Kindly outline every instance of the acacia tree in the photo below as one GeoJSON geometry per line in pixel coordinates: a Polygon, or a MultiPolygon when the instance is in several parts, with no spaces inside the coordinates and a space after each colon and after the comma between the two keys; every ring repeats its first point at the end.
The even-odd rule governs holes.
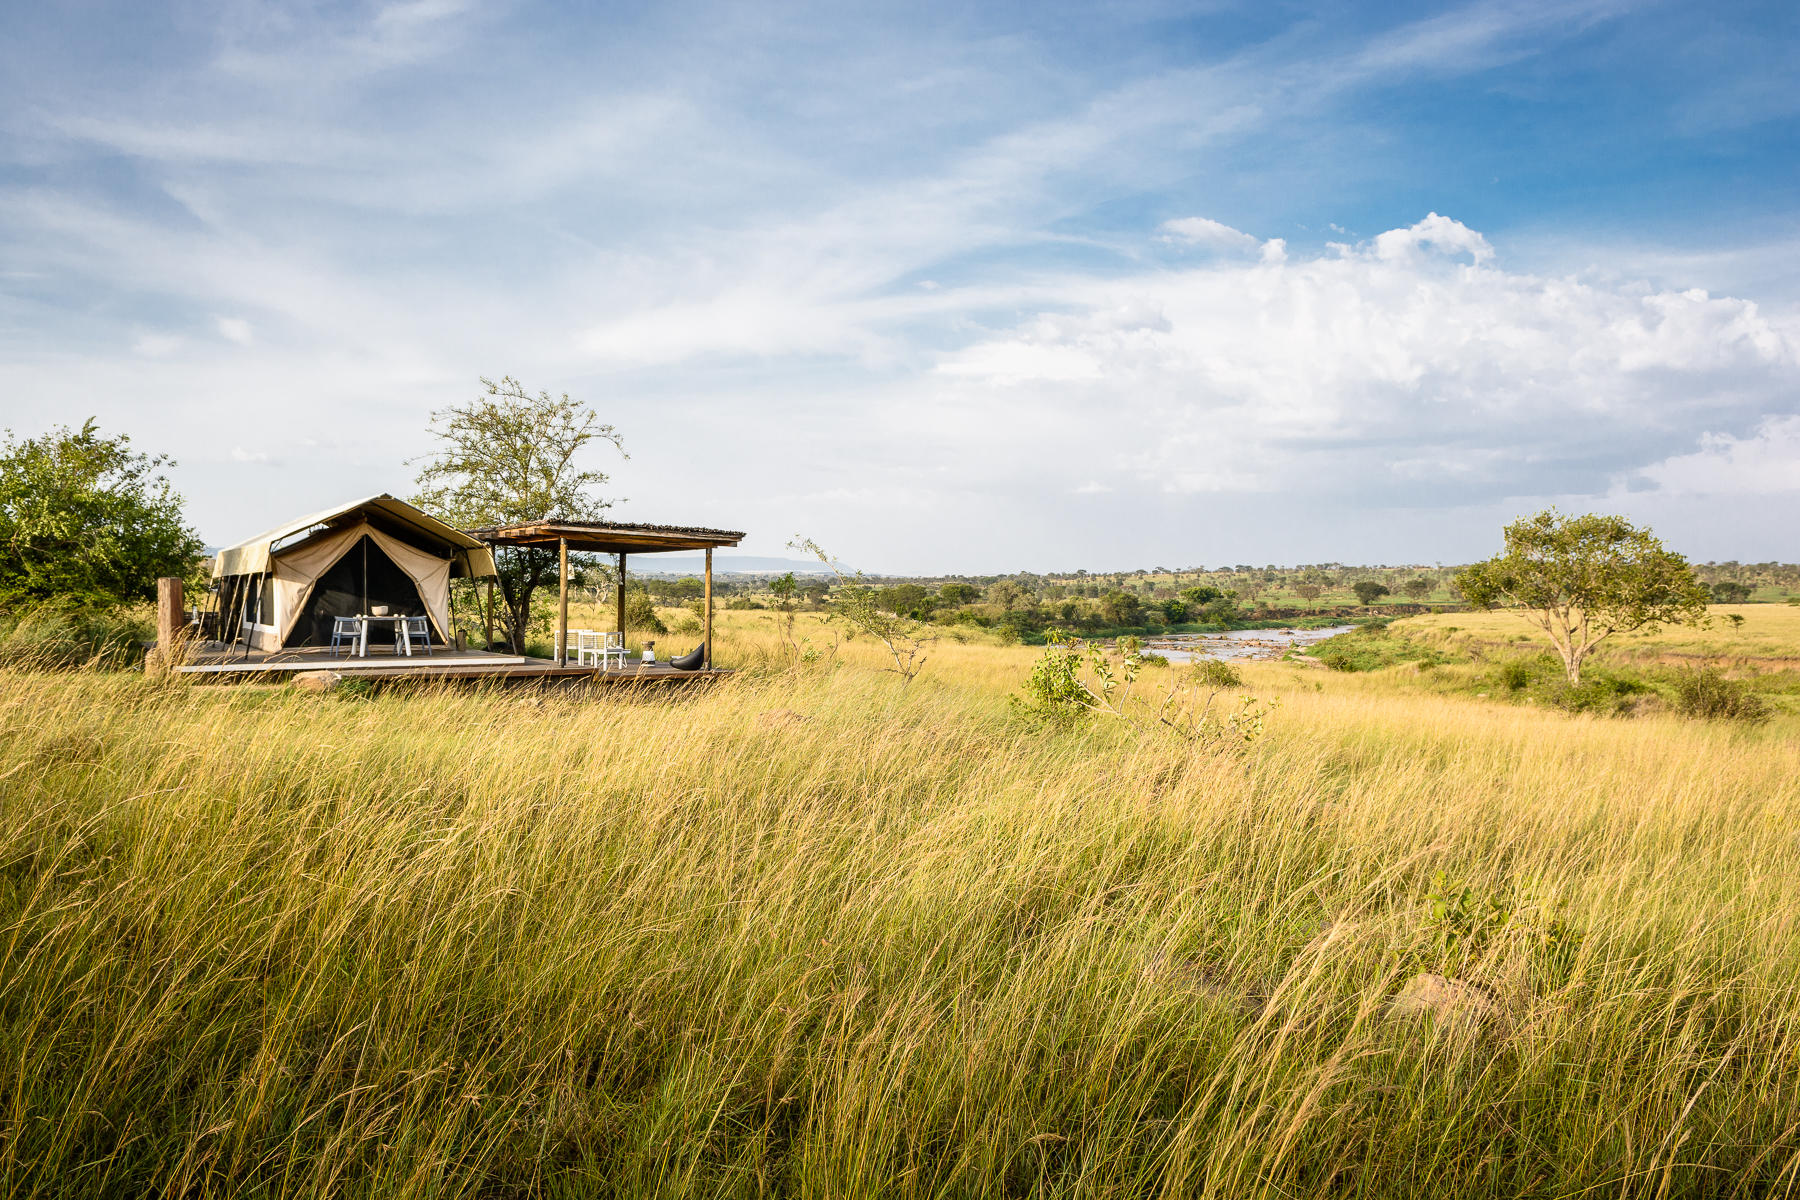
{"type": "MultiPolygon", "coordinates": [[[[429,431],[439,445],[422,459],[415,503],[462,528],[478,528],[540,520],[599,520],[612,502],[594,494],[610,477],[577,464],[577,456],[592,443],[609,442],[626,458],[621,436],[592,410],[563,394],[559,399],[541,391],[533,397],[511,376],[496,382],[483,377],[484,394],[465,404],[453,405],[432,413],[429,431]]],[[[523,653],[533,593],[557,576],[557,552],[535,547],[507,547],[495,553],[503,621],[512,652],[523,653]]]]}
{"type": "Polygon", "coordinates": [[[200,556],[202,543],[182,517],[182,500],[161,472],[172,460],[131,451],[128,436],[102,436],[91,418],[78,430],[60,426],[35,439],[17,440],[9,434],[0,450],[0,603],[70,600],[87,604],[114,605],[153,598],[159,576],[185,576],[200,556]]]}
{"type": "Polygon", "coordinates": [[[1456,575],[1456,586],[1468,604],[1483,610],[1500,606],[1516,608],[1546,631],[1561,656],[1569,683],[1578,685],[1582,663],[1610,635],[1664,623],[1703,624],[1708,594],[1683,556],[1667,550],[1648,529],[1639,529],[1621,517],[1591,514],[1569,518],[1552,508],[1505,526],[1505,551],[1456,575]]]}

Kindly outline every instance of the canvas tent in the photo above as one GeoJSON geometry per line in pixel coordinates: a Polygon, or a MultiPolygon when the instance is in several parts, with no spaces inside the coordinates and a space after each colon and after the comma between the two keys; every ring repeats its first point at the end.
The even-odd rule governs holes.
{"type": "Polygon", "coordinates": [[[329,642],[333,617],[368,613],[383,605],[394,614],[429,616],[436,641],[450,641],[449,582],[452,578],[477,578],[496,574],[491,552],[480,540],[384,493],[300,518],[219,552],[212,572],[220,586],[221,636],[266,651],[329,642]]]}

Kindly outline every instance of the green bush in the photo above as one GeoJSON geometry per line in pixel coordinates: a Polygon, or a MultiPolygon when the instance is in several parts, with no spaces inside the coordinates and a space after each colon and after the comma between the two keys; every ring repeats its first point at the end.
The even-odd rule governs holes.
{"type": "Polygon", "coordinates": [[[1231,663],[1215,659],[1201,659],[1194,662],[1192,672],[1194,682],[1200,686],[1212,688],[1234,688],[1243,686],[1243,679],[1240,671],[1231,663]]]}
{"type": "Polygon", "coordinates": [[[1681,715],[1697,719],[1730,720],[1753,724],[1767,719],[1770,712],[1765,701],[1742,681],[1730,679],[1716,666],[1708,665],[1678,670],[1673,679],[1673,708],[1681,715]]]}
{"type": "Polygon", "coordinates": [[[1494,686],[1512,692],[1519,692],[1541,683],[1551,684],[1563,677],[1563,669],[1555,657],[1546,652],[1535,656],[1513,658],[1500,661],[1495,664],[1492,674],[1494,686]]]}
{"type": "Polygon", "coordinates": [[[1546,703],[1571,713],[1588,713],[1611,716],[1628,715],[1636,705],[1636,699],[1655,690],[1645,682],[1630,675],[1594,670],[1590,668],[1578,684],[1570,684],[1565,677],[1546,682],[1539,694],[1546,703]]]}

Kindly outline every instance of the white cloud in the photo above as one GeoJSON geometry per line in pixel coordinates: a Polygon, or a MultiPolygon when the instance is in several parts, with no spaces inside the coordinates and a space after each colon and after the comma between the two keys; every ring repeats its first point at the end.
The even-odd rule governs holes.
{"type": "Polygon", "coordinates": [[[1166,221],[1160,226],[1164,240],[1206,247],[1218,251],[1239,251],[1246,252],[1257,249],[1261,244],[1257,238],[1215,220],[1197,216],[1166,221]]]}
{"type": "MultiPolygon", "coordinates": [[[[1176,494],[1234,492],[1332,494],[1363,505],[1428,497],[1442,505],[1581,488],[1600,494],[1621,467],[1652,461],[1709,426],[1791,404],[1800,384],[1800,319],[1764,314],[1753,301],[1625,284],[1603,287],[1573,279],[1500,270],[1483,235],[1435,213],[1418,223],[1314,258],[1238,262],[1110,280],[1069,280],[1043,298],[1055,308],[940,357],[937,374],[964,390],[936,395],[934,403],[988,414],[987,445],[1011,424],[1075,429],[1098,419],[1110,450],[1088,440],[1086,453],[1136,476],[1142,487],[1176,494]],[[993,388],[1029,393],[1029,399],[997,407],[993,388]]],[[[1780,458],[1784,441],[1771,447],[1708,444],[1714,458],[1728,450],[1766,474],[1780,458]]]]}
{"type": "Polygon", "coordinates": [[[249,322],[241,318],[217,317],[216,324],[220,335],[230,341],[240,345],[249,345],[253,340],[253,330],[249,322]]]}
{"type": "Polygon", "coordinates": [[[182,346],[185,339],[177,335],[145,333],[135,338],[132,345],[133,353],[150,358],[161,358],[172,354],[182,346]]]}
{"type": "Polygon", "coordinates": [[[1662,491],[1682,495],[1768,495],[1800,492],[1800,415],[1787,415],[1765,418],[1751,436],[1743,437],[1713,433],[1703,434],[1696,452],[1667,458],[1640,471],[1640,477],[1662,491]]]}
{"type": "Polygon", "coordinates": [[[1378,257],[1388,260],[1400,260],[1414,257],[1428,248],[1447,253],[1468,253],[1478,266],[1494,258],[1494,251],[1483,236],[1457,221],[1432,212],[1426,218],[1407,228],[1387,231],[1374,238],[1374,251],[1378,257]]]}

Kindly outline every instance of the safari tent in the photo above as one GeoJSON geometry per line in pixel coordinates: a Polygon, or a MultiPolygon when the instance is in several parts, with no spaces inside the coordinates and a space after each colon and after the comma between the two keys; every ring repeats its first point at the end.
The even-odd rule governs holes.
{"type": "Polygon", "coordinates": [[[219,590],[220,638],[227,643],[241,641],[256,650],[267,651],[330,643],[334,617],[367,614],[382,606],[395,615],[427,616],[439,644],[450,642],[449,583],[452,578],[481,578],[496,574],[491,550],[481,541],[392,496],[383,493],[302,517],[217,553],[212,571],[219,590]]]}

